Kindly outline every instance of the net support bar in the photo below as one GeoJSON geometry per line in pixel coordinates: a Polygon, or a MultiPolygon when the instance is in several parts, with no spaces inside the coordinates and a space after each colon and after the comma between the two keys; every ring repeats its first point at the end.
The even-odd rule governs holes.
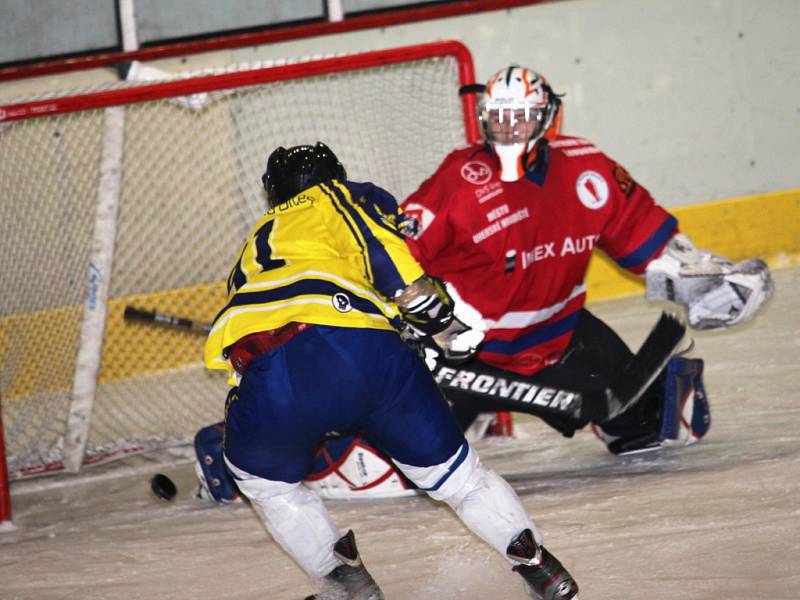
{"type": "Polygon", "coordinates": [[[116,232],[117,217],[122,186],[122,174],[125,115],[125,107],[118,106],[105,109],[99,187],[91,254],[88,269],[88,291],[85,304],[70,407],[67,419],[66,436],[64,447],[64,464],[66,471],[77,472],[82,464],[90,428],[92,408],[96,391],[105,323],[116,232]]]}

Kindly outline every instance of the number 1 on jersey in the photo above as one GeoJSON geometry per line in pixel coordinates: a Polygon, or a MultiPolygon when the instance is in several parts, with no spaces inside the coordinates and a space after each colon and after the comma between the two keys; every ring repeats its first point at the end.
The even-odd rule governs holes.
{"type": "MultiPolygon", "coordinates": [[[[278,268],[285,265],[286,261],[282,259],[273,257],[269,239],[274,224],[274,220],[269,220],[257,231],[254,237],[254,242],[256,254],[255,260],[261,267],[261,272],[278,268]]],[[[247,280],[247,275],[242,263],[247,249],[247,245],[245,245],[235,266],[228,277],[227,283],[228,293],[241,287],[247,280]]]]}

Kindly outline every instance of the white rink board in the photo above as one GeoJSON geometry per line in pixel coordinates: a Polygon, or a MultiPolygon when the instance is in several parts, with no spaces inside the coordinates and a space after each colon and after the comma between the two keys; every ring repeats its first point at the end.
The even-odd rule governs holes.
{"type": "MultiPolygon", "coordinates": [[[[800,414],[797,361],[800,356],[800,268],[775,271],[777,294],[756,322],[730,332],[697,334],[695,355],[706,359],[706,386],[712,405],[712,429],[702,444],[656,456],[621,459],[612,456],[585,430],[569,441],[534,420],[516,417],[518,438],[479,446],[484,461],[509,478],[545,536],[545,544],[572,570],[582,589],[582,600],[790,600],[800,596],[800,414]]],[[[124,466],[108,464],[75,477],[40,478],[11,485],[15,529],[0,532],[0,597],[17,600],[186,599],[298,600],[314,590],[296,566],[273,544],[247,506],[207,508],[191,497],[194,473],[186,461],[166,466],[163,457],[138,457],[124,466]],[[174,504],[159,503],[149,495],[148,480],[158,470],[173,476],[180,493],[174,504]]],[[[342,529],[354,528],[366,563],[390,600],[525,598],[519,579],[502,560],[462,527],[449,509],[424,498],[329,503],[335,520],[342,529]]],[[[630,346],[638,347],[661,308],[636,297],[593,305],[594,312],[618,329],[630,346]]]]}

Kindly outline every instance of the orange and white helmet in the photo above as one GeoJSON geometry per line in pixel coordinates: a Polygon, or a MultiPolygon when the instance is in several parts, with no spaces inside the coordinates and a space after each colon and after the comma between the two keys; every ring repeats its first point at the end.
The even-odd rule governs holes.
{"type": "Polygon", "coordinates": [[[527,160],[539,140],[543,138],[554,124],[560,107],[560,99],[552,90],[544,77],[530,69],[516,65],[512,65],[495,73],[486,85],[484,93],[477,106],[478,116],[486,139],[493,147],[501,162],[501,179],[514,182],[523,176],[527,160]]]}

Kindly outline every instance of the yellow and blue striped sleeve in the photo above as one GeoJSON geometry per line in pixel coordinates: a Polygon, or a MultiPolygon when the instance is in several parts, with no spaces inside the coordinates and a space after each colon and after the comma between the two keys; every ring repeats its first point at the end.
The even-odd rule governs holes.
{"type": "Polygon", "coordinates": [[[381,295],[388,299],[394,298],[395,294],[424,275],[424,271],[411,253],[402,234],[398,229],[399,211],[396,201],[388,192],[372,184],[348,182],[344,184],[334,181],[327,184],[321,184],[322,191],[328,195],[337,211],[344,219],[351,231],[353,240],[359,245],[364,258],[364,268],[368,280],[381,295]]]}

